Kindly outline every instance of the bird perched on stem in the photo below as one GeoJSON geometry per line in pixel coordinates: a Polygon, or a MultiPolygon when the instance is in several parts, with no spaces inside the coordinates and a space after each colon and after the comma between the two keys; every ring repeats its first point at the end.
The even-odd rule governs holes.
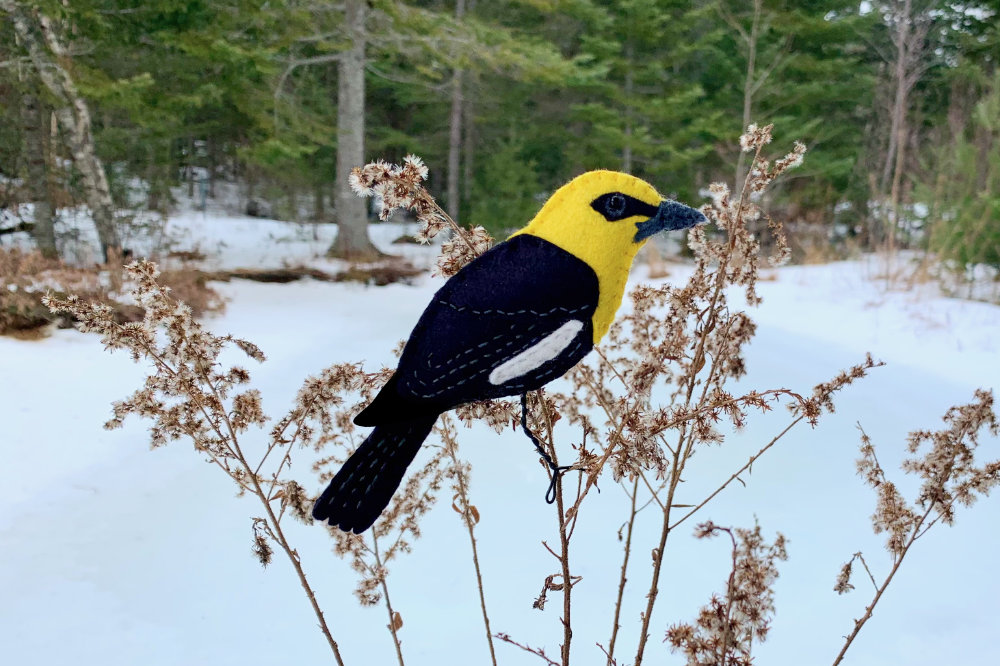
{"type": "Polygon", "coordinates": [[[631,175],[606,170],[585,173],[557,190],[528,225],[463,267],[439,289],[421,316],[405,346],[396,371],[373,400],[353,421],[360,426],[374,426],[374,430],[337,473],[313,507],[313,518],[361,534],[372,525],[390,501],[405,472],[441,413],[470,401],[522,395],[522,426],[553,469],[553,485],[559,473],[526,426],[524,395],[565,374],[589,352],[607,332],[622,300],[629,271],[637,252],[651,236],[661,231],[686,229],[706,220],[699,211],[674,201],[663,199],[651,185],[631,175]]]}

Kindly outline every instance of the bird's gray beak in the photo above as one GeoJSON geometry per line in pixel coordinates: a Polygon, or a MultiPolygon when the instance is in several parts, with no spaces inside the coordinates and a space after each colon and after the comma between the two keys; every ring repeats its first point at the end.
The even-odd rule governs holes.
{"type": "Polygon", "coordinates": [[[698,210],[672,200],[664,200],[660,204],[655,215],[645,222],[637,222],[636,226],[638,230],[634,238],[637,243],[642,241],[661,231],[677,230],[686,229],[707,222],[707,218],[698,210]]]}

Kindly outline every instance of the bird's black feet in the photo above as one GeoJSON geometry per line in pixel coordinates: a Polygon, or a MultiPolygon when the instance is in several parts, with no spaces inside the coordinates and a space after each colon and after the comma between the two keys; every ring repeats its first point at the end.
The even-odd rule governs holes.
{"type": "Polygon", "coordinates": [[[549,467],[551,474],[550,484],[546,493],[545,498],[548,504],[554,503],[556,499],[557,485],[563,473],[573,468],[573,465],[561,466],[556,465],[551,456],[543,449],[539,440],[527,426],[527,393],[521,393],[521,400],[522,413],[521,418],[521,426],[523,431],[526,435],[533,443],[537,451],[549,467]]]}

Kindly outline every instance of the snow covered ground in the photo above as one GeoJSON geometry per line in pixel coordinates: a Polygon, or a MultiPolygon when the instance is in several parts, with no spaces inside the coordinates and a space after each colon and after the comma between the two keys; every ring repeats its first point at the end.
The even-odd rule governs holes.
{"type": "MultiPolygon", "coordinates": [[[[136,388],[144,372],[122,355],[108,356],[95,336],[60,330],[39,343],[0,338],[0,397],[4,418],[0,447],[4,481],[0,486],[0,639],[4,664],[144,665],[330,663],[329,652],[290,567],[279,557],[264,571],[250,554],[250,519],[259,509],[182,443],[148,452],[144,423],[132,420],[119,432],[102,431],[110,403],[136,388]]],[[[815,429],[799,427],[755,465],[745,487],[731,487],[701,514],[721,525],[751,526],[756,516],[769,538],[778,530],[788,536],[790,560],[780,566],[773,631],[756,653],[759,664],[830,663],[871,595],[860,575],[853,593],[838,597],[832,589],[839,567],[860,549],[878,576],[888,571],[889,558],[868,526],[875,499],[854,472],[859,422],[872,438],[888,470],[902,457],[904,434],[915,428],[936,428],[948,406],[969,401],[977,386],[1000,390],[1000,307],[937,297],[931,288],[887,294],[865,277],[874,271],[862,262],[768,270],[774,279],[760,283],[765,302],[754,315],[760,329],[748,355],[747,387],[806,390],[871,353],[888,364],[837,397],[838,410],[815,429]]],[[[848,657],[848,665],[992,663],[1000,613],[996,553],[1000,547],[1000,497],[961,512],[954,528],[937,528],[917,544],[848,657]]],[[[372,287],[304,281],[280,286],[236,281],[218,286],[229,299],[228,310],[208,324],[260,344],[270,359],[252,371],[272,417],[285,412],[304,377],[334,362],[364,359],[371,368],[391,361],[391,349],[410,329],[440,281],[426,277],[413,286],[372,287]]],[[[473,463],[472,496],[480,511],[480,553],[493,629],[555,655],[562,637],[558,592],[543,613],[530,605],[556,564],[539,542],[555,540],[555,515],[543,501],[545,478],[522,434],[461,429],[462,453],[473,463]]],[[[394,606],[403,616],[403,651],[408,664],[488,664],[467,538],[459,519],[445,500],[429,515],[413,554],[392,564],[389,584],[394,606]]],[[[575,572],[574,661],[583,664],[605,663],[595,642],[607,643],[621,557],[617,533],[627,498],[609,480],[585,507],[570,558],[575,572]]],[[[211,266],[278,266],[316,260],[330,242],[331,230],[245,218],[186,212],[167,224],[186,244],[209,252],[211,266]]],[[[353,598],[354,574],[331,550],[323,529],[292,524],[289,529],[348,665],[396,663],[383,607],[360,608],[353,598]]],[[[728,575],[728,548],[722,540],[696,541],[684,533],[668,544],[668,565],[655,614],[648,663],[683,663],[661,643],[667,625],[692,618],[728,575]]],[[[681,501],[699,499],[782,428],[787,416],[779,409],[695,459],[681,501]]],[[[620,662],[630,663],[650,568],[647,554],[659,529],[652,511],[641,515],[620,640],[620,662]]],[[[500,664],[537,664],[541,661],[508,645],[497,644],[500,664]]],[[[428,266],[434,253],[426,248],[391,246],[428,266]]],[[[401,231],[397,225],[379,225],[373,231],[384,248],[401,231]]],[[[1000,456],[1000,443],[987,440],[982,449],[991,459],[1000,456]]],[[[682,265],[667,279],[684,280],[682,265]]]]}

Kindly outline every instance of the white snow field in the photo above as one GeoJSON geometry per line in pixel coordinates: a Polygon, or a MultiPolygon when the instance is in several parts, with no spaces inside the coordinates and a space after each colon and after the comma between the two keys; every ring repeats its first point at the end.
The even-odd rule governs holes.
{"type": "MultiPolygon", "coordinates": [[[[182,442],[150,452],[144,422],[129,420],[123,431],[102,431],[111,403],[139,385],[144,368],[104,351],[97,337],[66,329],[34,342],[0,338],[0,470],[0,662],[13,666],[70,664],[102,666],[317,664],[334,662],[291,568],[279,553],[265,571],[251,554],[251,516],[260,514],[254,500],[235,497],[234,485],[182,442]]],[[[760,286],[765,302],[753,315],[760,327],[748,354],[749,375],[740,386],[805,391],[870,353],[887,364],[837,396],[837,410],[814,429],[801,425],[755,464],[745,487],[735,483],[699,515],[721,525],[752,526],[756,517],[769,539],[779,530],[788,537],[789,562],[781,563],[772,633],[755,651],[757,664],[785,666],[830,663],[872,595],[862,571],[856,570],[854,592],[840,597],[832,589],[840,566],[860,549],[877,576],[887,573],[891,560],[869,526],[875,498],[855,474],[859,422],[877,445],[879,458],[893,475],[909,430],[938,427],[947,407],[970,401],[976,387],[1000,389],[1000,307],[939,297],[931,286],[886,294],[868,278],[878,267],[854,262],[773,270],[760,286]]],[[[1000,496],[960,512],[954,528],[937,527],[917,543],[844,663],[856,665],[994,663],[1000,592],[1000,496]]],[[[392,360],[391,349],[407,335],[440,280],[424,276],[415,285],[376,287],[303,281],[280,286],[236,281],[218,286],[229,300],[227,311],[207,325],[259,343],[270,359],[250,370],[272,418],[285,413],[304,377],[336,362],[362,360],[372,369],[392,360]]],[[[482,516],[477,532],[492,629],[557,656],[562,638],[560,593],[551,592],[544,612],[530,607],[546,576],[559,568],[540,541],[558,542],[554,509],[543,502],[547,481],[527,438],[511,429],[499,435],[480,427],[460,430],[461,453],[472,462],[472,497],[482,516]]],[[[407,664],[489,664],[466,532],[444,492],[412,554],[391,563],[388,583],[394,607],[403,615],[402,648],[407,664]]],[[[622,554],[617,533],[627,505],[624,493],[608,479],[586,502],[572,547],[571,568],[583,579],[574,587],[573,658],[577,664],[604,664],[598,643],[607,644],[622,554]]],[[[396,664],[384,607],[360,608],[352,593],[356,575],[335,555],[323,528],[290,522],[288,528],[347,664],[396,664]]],[[[259,220],[187,212],[169,222],[186,243],[215,253],[212,265],[273,266],[310,260],[326,248],[332,232],[259,220]]],[[[692,618],[713,592],[722,592],[728,575],[729,541],[692,539],[692,522],[671,537],[645,664],[684,663],[661,642],[667,625],[692,618]]],[[[680,502],[700,500],[783,427],[788,413],[779,409],[729,437],[722,447],[701,451],[692,462],[680,502]]],[[[649,554],[660,528],[655,512],[640,514],[617,658],[631,664],[651,568],[649,554]]],[[[541,664],[538,658],[498,641],[500,664],[541,664]]],[[[373,228],[383,247],[400,231],[395,224],[373,228]]],[[[430,264],[434,249],[391,246],[430,264]]],[[[991,459],[1000,457],[998,442],[987,438],[980,450],[991,459]]],[[[297,478],[308,478],[306,457],[296,464],[297,478]]],[[[682,281],[687,269],[677,266],[669,280],[682,281]]],[[[917,485],[895,472],[907,492],[917,485]]]]}

